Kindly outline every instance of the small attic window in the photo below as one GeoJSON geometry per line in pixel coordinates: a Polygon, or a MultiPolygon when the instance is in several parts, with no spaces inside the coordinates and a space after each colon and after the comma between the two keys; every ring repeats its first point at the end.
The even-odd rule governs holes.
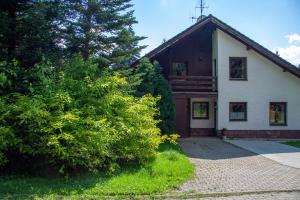
{"type": "Polygon", "coordinates": [[[247,80],[247,61],[246,57],[231,57],[229,58],[230,76],[230,80],[247,80]]]}
{"type": "Polygon", "coordinates": [[[187,74],[187,63],[183,62],[174,62],[173,61],[172,66],[171,72],[173,76],[186,76],[187,74]]]}

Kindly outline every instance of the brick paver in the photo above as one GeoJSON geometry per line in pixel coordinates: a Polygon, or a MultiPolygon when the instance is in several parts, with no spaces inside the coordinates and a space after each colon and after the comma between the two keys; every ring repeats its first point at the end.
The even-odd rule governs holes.
{"type": "MultiPolygon", "coordinates": [[[[274,193],[258,194],[254,194],[244,195],[225,197],[215,197],[203,198],[199,198],[202,200],[299,200],[300,198],[300,192],[282,192],[280,193],[274,193]]],[[[198,199],[197,197],[196,199],[198,199]]]]}
{"type": "Polygon", "coordinates": [[[250,152],[222,141],[216,138],[187,138],[180,141],[183,151],[189,156],[191,161],[196,165],[196,173],[195,178],[182,185],[176,192],[193,192],[205,194],[216,193],[225,193],[267,191],[300,190],[300,169],[285,166],[259,155],[250,152]]]}

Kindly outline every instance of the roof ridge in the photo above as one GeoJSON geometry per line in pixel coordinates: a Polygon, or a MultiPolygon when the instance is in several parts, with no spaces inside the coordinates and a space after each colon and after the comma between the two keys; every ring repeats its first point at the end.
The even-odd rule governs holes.
{"type": "Polygon", "coordinates": [[[273,52],[252,39],[240,32],[236,29],[227,24],[211,14],[198,21],[194,24],[171,38],[151,51],[144,55],[143,57],[148,57],[150,58],[165,50],[167,48],[171,46],[186,36],[197,30],[206,24],[210,22],[214,24],[217,28],[223,31],[228,34],[232,37],[238,40],[248,47],[250,47],[258,53],[270,60],[277,65],[284,69],[284,71],[288,71],[293,74],[300,78],[300,69],[291,63],[281,57],[277,55],[273,52]]]}

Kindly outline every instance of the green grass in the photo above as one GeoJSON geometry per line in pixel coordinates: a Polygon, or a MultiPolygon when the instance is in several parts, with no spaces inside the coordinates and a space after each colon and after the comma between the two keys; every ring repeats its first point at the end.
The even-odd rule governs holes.
{"type": "Polygon", "coordinates": [[[49,179],[37,177],[4,176],[0,177],[0,199],[4,198],[9,199],[22,199],[26,198],[31,199],[59,199],[63,198],[72,199],[79,199],[96,198],[102,196],[111,196],[127,195],[131,196],[138,195],[146,195],[160,193],[178,186],[193,176],[194,172],[194,167],[189,161],[186,156],[182,153],[177,145],[165,144],[161,144],[157,158],[152,162],[139,167],[129,166],[112,175],[104,174],[106,173],[88,174],[66,179],[49,179]]]}
{"type": "Polygon", "coordinates": [[[283,143],[285,144],[296,147],[300,148],[300,140],[295,140],[297,141],[290,141],[283,143]]]}

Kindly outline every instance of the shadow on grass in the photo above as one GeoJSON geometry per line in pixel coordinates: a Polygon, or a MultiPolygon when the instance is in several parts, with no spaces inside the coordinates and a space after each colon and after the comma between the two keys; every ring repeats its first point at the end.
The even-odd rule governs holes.
{"type": "Polygon", "coordinates": [[[158,152],[162,152],[170,150],[172,150],[176,151],[180,153],[184,153],[181,151],[180,145],[179,144],[167,143],[164,143],[160,144],[158,151],[158,152]]]}
{"type": "Polygon", "coordinates": [[[103,172],[84,174],[64,179],[62,178],[57,178],[49,179],[41,177],[23,176],[0,176],[0,199],[4,198],[9,199],[27,199],[44,198],[56,199],[60,196],[77,196],[79,199],[86,195],[112,196],[117,195],[135,195],[152,194],[164,191],[166,189],[174,187],[187,179],[193,172],[193,168],[186,157],[181,152],[179,145],[171,144],[161,144],[158,151],[160,154],[156,159],[143,165],[133,164],[128,164],[112,174],[110,174],[103,172]],[[176,166],[173,170],[169,170],[172,166],[176,166]]]}
{"type": "Polygon", "coordinates": [[[53,195],[51,194],[60,195],[78,195],[83,194],[85,190],[95,187],[96,184],[103,184],[113,177],[118,176],[129,173],[133,174],[137,172],[140,167],[128,167],[127,169],[123,169],[116,173],[110,175],[104,172],[100,172],[93,174],[92,173],[79,175],[75,177],[67,178],[59,178],[49,179],[41,177],[15,176],[8,176],[0,177],[0,194],[11,194],[15,195],[19,194],[32,195],[30,194],[39,195],[53,195]]]}

